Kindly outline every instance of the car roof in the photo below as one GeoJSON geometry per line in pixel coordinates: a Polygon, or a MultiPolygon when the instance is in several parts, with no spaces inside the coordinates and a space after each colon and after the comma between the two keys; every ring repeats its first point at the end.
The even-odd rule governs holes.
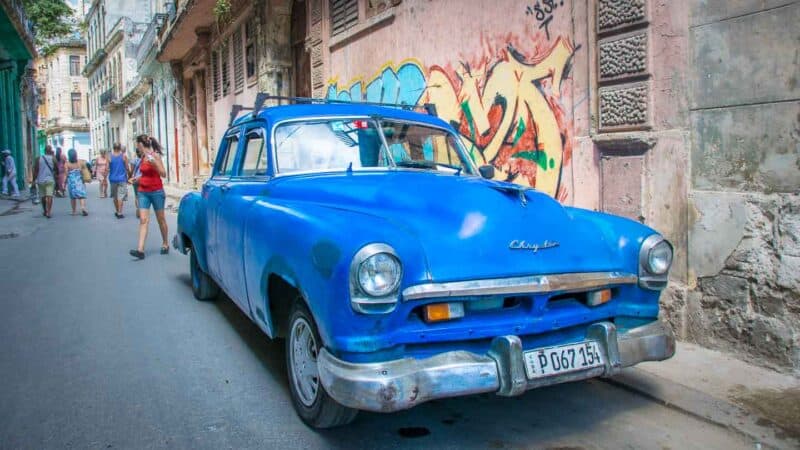
{"type": "MultiPolygon", "coordinates": [[[[334,116],[374,116],[423,123],[439,127],[448,127],[447,122],[435,116],[423,113],[412,111],[398,107],[380,106],[355,103],[296,104],[266,107],[260,110],[257,115],[258,118],[274,123],[285,120],[300,119],[307,117],[334,116]]],[[[252,120],[252,112],[235,119],[233,127],[252,120]]]]}

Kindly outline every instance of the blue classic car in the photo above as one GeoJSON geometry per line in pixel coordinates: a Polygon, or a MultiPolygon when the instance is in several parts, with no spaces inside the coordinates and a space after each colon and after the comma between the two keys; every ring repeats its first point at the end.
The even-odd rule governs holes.
{"type": "Polygon", "coordinates": [[[494,180],[492,166],[476,167],[453,127],[433,115],[399,108],[364,104],[316,103],[257,108],[231,123],[221,142],[212,175],[199,192],[188,193],[181,201],[174,246],[189,256],[193,294],[199,300],[213,300],[222,289],[270,338],[285,338],[287,371],[293,404],[300,418],[312,427],[323,428],[351,423],[358,410],[389,412],[410,408],[428,400],[489,392],[512,397],[535,387],[614,374],[624,367],[671,357],[676,349],[672,331],[658,320],[660,291],[666,288],[673,247],[654,230],[631,220],[562,205],[540,191],[494,180]]]}

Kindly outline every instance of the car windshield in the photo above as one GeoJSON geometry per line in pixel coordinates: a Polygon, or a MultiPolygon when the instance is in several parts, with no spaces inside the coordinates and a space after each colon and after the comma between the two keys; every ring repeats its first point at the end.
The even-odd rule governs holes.
{"type": "Polygon", "coordinates": [[[464,158],[455,136],[443,130],[427,126],[383,119],[379,121],[368,119],[334,119],[286,123],[278,126],[275,132],[275,144],[277,171],[281,173],[320,170],[339,170],[364,168],[393,167],[471,174],[472,170],[470,165],[464,158]],[[388,148],[380,137],[381,130],[388,148]]]}

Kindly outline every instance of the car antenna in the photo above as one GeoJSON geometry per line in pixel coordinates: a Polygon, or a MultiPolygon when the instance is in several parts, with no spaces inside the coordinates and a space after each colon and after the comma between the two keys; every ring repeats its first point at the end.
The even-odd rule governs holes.
{"type": "Polygon", "coordinates": [[[353,173],[352,172],[352,170],[353,162],[351,161],[348,166],[347,170],[345,171],[349,174],[353,173]]]}

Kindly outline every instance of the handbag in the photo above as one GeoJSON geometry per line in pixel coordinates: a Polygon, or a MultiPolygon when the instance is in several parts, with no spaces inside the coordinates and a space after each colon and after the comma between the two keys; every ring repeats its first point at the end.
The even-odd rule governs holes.
{"type": "Polygon", "coordinates": [[[92,177],[91,173],[85,163],[81,166],[81,171],[82,179],[84,183],[91,183],[92,179],[92,177]]]}

